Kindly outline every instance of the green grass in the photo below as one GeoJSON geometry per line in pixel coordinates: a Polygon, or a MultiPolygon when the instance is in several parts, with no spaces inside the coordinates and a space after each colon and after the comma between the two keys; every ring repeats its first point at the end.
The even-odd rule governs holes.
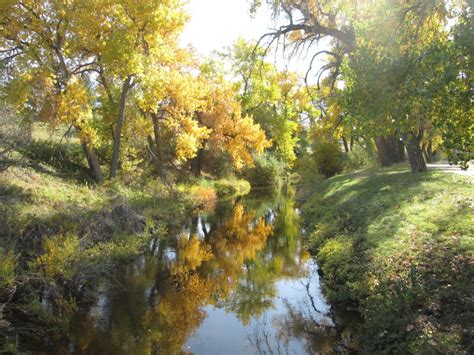
{"type": "Polygon", "coordinates": [[[359,339],[361,348],[368,353],[454,353],[471,352],[474,312],[473,294],[474,228],[474,182],[470,178],[444,173],[411,174],[405,165],[386,169],[372,169],[334,177],[317,186],[316,190],[302,207],[304,220],[309,229],[308,242],[317,258],[324,276],[326,292],[330,300],[344,306],[358,309],[364,320],[359,339]]]}

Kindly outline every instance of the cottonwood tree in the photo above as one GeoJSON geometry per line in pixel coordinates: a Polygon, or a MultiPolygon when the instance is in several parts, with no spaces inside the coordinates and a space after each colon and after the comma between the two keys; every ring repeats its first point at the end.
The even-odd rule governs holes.
{"type": "Polygon", "coordinates": [[[167,0],[151,2],[96,0],[88,2],[78,1],[14,1],[2,2],[2,62],[8,73],[4,88],[10,100],[19,110],[54,124],[73,125],[78,133],[93,175],[98,183],[103,180],[101,168],[94,149],[98,144],[113,140],[110,164],[110,178],[114,177],[117,171],[126,115],[130,120],[129,126],[144,126],[142,116],[137,114],[136,99],[129,100],[130,94],[141,96],[146,91],[147,101],[153,100],[155,106],[163,99],[165,90],[157,86],[169,83],[170,68],[184,57],[177,45],[179,35],[187,18],[182,10],[182,2],[178,0],[167,0]],[[108,131],[102,128],[108,126],[108,131]]]}
{"type": "MultiPolygon", "coordinates": [[[[306,80],[311,74],[316,77],[318,88],[325,77],[330,77],[330,87],[334,90],[336,82],[340,75],[343,62],[348,58],[352,58],[352,54],[357,47],[357,26],[372,10],[372,4],[368,2],[346,0],[335,3],[331,1],[319,0],[266,0],[267,5],[273,9],[274,16],[285,23],[273,31],[265,34],[260,39],[260,43],[267,43],[267,48],[274,43],[283,43],[285,49],[289,50],[294,55],[307,53],[312,55],[306,74],[306,80]],[[317,60],[325,58],[325,63],[315,70],[317,60]]],[[[400,151],[399,136],[392,133],[377,138],[377,146],[383,165],[389,165],[400,159],[400,154],[391,154],[392,147],[400,151]]],[[[252,8],[254,12],[262,4],[262,0],[254,0],[252,8]]]]}
{"type": "MultiPolygon", "coordinates": [[[[187,63],[183,60],[175,62],[165,77],[148,76],[144,86],[137,99],[138,105],[140,109],[152,124],[152,129],[148,136],[148,148],[157,171],[163,173],[166,168],[186,161],[195,157],[198,151],[203,145],[205,139],[209,137],[210,129],[202,125],[196,117],[197,113],[205,109],[208,105],[207,90],[205,83],[197,77],[198,67],[196,63],[187,63]]],[[[185,57],[187,54],[183,52],[181,56],[185,57]]]]}
{"type": "MultiPolygon", "coordinates": [[[[335,79],[344,65],[351,69],[341,78],[357,83],[359,87],[366,87],[365,92],[359,91],[359,109],[352,113],[360,114],[360,127],[379,134],[376,140],[379,151],[383,151],[389,146],[391,152],[398,149],[397,139],[403,139],[413,171],[427,171],[421,145],[434,122],[439,127],[443,127],[443,134],[451,143],[451,150],[466,151],[469,134],[462,134],[461,131],[472,132],[464,117],[469,117],[469,109],[453,114],[441,116],[436,108],[438,101],[443,100],[436,78],[449,72],[448,66],[438,56],[451,44],[447,32],[449,27],[446,21],[453,8],[463,8],[464,17],[457,17],[460,23],[468,24],[464,29],[469,28],[472,15],[468,10],[473,8],[464,1],[448,3],[442,0],[427,1],[419,0],[404,2],[374,2],[342,1],[335,4],[329,1],[267,1],[274,9],[276,15],[282,14],[288,23],[262,37],[272,41],[283,38],[297,53],[321,43],[322,38],[331,38],[325,44],[330,50],[317,51],[314,55],[309,71],[318,55],[327,55],[327,64],[322,66],[317,73],[318,82],[328,70],[335,79]],[[364,75],[354,73],[365,66],[364,75]],[[452,146],[457,141],[457,150],[452,146]]],[[[465,94],[461,107],[470,107],[466,98],[472,85],[466,83],[466,66],[461,64],[469,61],[450,60],[458,65],[457,69],[451,70],[455,77],[463,80],[450,80],[452,93],[455,81],[465,94]]],[[[457,55],[469,58],[469,46],[462,45],[464,52],[457,55]]],[[[390,154],[382,154],[390,163],[390,154]]],[[[260,5],[261,1],[255,1],[254,6],[260,5]]],[[[445,104],[448,96],[444,95],[445,104]]]]}
{"type": "Polygon", "coordinates": [[[474,51],[474,4],[469,1],[459,1],[452,3],[455,5],[452,12],[456,21],[449,32],[453,41],[448,43],[439,54],[442,58],[444,69],[443,74],[438,76],[438,88],[440,92],[436,101],[437,112],[434,121],[434,126],[441,132],[443,145],[447,152],[450,162],[460,164],[463,168],[467,168],[469,161],[474,158],[474,51]]]}
{"type": "Polygon", "coordinates": [[[209,134],[200,150],[194,163],[194,170],[197,175],[200,174],[205,145],[210,152],[217,153],[222,153],[228,156],[232,165],[235,170],[240,170],[247,166],[253,167],[253,160],[252,153],[262,154],[265,149],[270,147],[273,143],[266,136],[259,124],[255,122],[252,116],[242,113],[242,108],[237,96],[236,88],[231,83],[226,81],[223,75],[217,71],[211,65],[204,65],[201,70],[201,80],[205,83],[206,91],[207,104],[196,112],[196,118],[201,125],[209,130],[209,134]]]}
{"type": "Polygon", "coordinates": [[[359,31],[362,40],[354,54],[351,61],[347,61],[347,69],[344,76],[347,86],[348,104],[347,109],[353,113],[357,126],[364,130],[380,135],[385,130],[395,130],[400,133],[407,150],[409,160],[413,173],[426,171],[426,158],[423,152],[423,142],[433,140],[433,135],[437,132],[432,128],[437,124],[443,122],[446,118],[439,112],[439,105],[447,95],[442,88],[443,84],[440,80],[450,71],[451,64],[446,59],[446,51],[449,46],[449,36],[444,8],[434,9],[423,15],[408,11],[404,6],[382,6],[371,21],[367,21],[364,28],[359,31]],[[390,31],[384,32],[378,30],[382,24],[390,31]]]}
{"type": "Polygon", "coordinates": [[[179,36],[187,19],[183,9],[183,4],[182,0],[136,1],[123,0],[119,1],[110,1],[104,0],[88,6],[91,12],[83,27],[81,44],[95,57],[98,68],[98,81],[102,87],[102,101],[106,101],[109,108],[108,114],[115,118],[107,118],[111,124],[113,133],[113,146],[109,173],[111,178],[115,177],[119,162],[124,123],[126,116],[139,119],[140,115],[134,115],[128,107],[127,101],[130,95],[134,95],[134,91],[139,91],[138,96],[147,91],[147,100],[151,100],[150,96],[154,95],[153,100],[155,104],[162,100],[164,90],[155,84],[165,84],[171,67],[181,60],[178,45],[179,36]],[[100,5],[101,9],[95,9],[100,5]]]}
{"type": "Polygon", "coordinates": [[[95,151],[96,133],[93,125],[92,108],[92,98],[89,94],[89,88],[84,76],[94,69],[94,59],[82,47],[80,37],[73,29],[80,20],[75,12],[86,5],[81,1],[3,1],[0,6],[0,41],[2,66],[7,73],[3,88],[6,98],[16,109],[17,113],[47,120],[51,124],[65,124],[73,126],[77,132],[92,174],[97,182],[102,182],[103,176],[95,151]]]}

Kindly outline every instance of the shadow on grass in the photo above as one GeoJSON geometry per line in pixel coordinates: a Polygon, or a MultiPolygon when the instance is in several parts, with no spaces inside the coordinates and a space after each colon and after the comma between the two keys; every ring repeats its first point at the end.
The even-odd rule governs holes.
{"type": "Polygon", "coordinates": [[[21,148],[20,151],[23,156],[29,159],[30,163],[30,167],[41,173],[45,173],[54,176],[64,178],[70,178],[81,181],[86,181],[90,180],[90,175],[81,146],[76,143],[62,143],[40,140],[36,140],[21,148]],[[48,169],[42,165],[53,168],[48,169]]]}

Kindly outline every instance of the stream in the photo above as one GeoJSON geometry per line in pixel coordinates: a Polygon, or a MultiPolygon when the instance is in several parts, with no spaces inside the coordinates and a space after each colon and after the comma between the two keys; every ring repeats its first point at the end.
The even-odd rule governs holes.
{"type": "Polygon", "coordinates": [[[334,353],[341,345],[340,332],[336,330],[330,306],[322,295],[318,267],[303,246],[298,215],[291,188],[282,193],[253,193],[236,201],[220,202],[213,213],[203,213],[192,217],[187,224],[169,233],[168,238],[152,241],[149,250],[130,265],[122,268],[114,282],[98,283],[96,300],[89,306],[80,308],[73,321],[67,339],[52,343],[49,352],[87,354],[293,354],[334,353]]]}

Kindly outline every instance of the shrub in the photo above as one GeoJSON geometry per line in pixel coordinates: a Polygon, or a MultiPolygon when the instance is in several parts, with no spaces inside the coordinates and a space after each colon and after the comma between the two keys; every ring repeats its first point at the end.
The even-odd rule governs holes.
{"type": "Polygon", "coordinates": [[[254,167],[245,169],[242,174],[245,179],[250,182],[252,187],[275,187],[279,185],[283,179],[285,174],[285,164],[273,156],[266,154],[268,155],[254,156],[254,167]]]}
{"type": "Polygon", "coordinates": [[[350,152],[346,154],[344,162],[344,166],[345,170],[350,171],[357,170],[370,167],[375,165],[375,160],[373,156],[363,147],[357,144],[350,152]]]}
{"type": "Polygon", "coordinates": [[[248,181],[240,179],[221,179],[214,182],[214,187],[218,198],[228,198],[232,197],[245,195],[249,193],[251,188],[250,184],[248,181]]]}
{"type": "Polygon", "coordinates": [[[70,280],[74,277],[78,270],[78,262],[82,255],[82,251],[80,247],[80,239],[75,235],[58,235],[45,239],[43,244],[44,252],[34,263],[35,266],[41,266],[46,274],[45,276],[53,278],[60,277],[66,280],[70,280]]]}
{"type": "Polygon", "coordinates": [[[298,160],[295,168],[299,177],[299,181],[298,182],[304,185],[313,185],[322,181],[322,177],[319,173],[313,156],[306,154],[298,160]]]}
{"type": "Polygon", "coordinates": [[[227,154],[220,153],[214,152],[207,152],[204,156],[202,164],[203,164],[203,170],[213,176],[217,178],[223,178],[228,176],[233,173],[234,169],[230,160],[227,154]]]}
{"type": "Polygon", "coordinates": [[[324,276],[324,284],[327,297],[333,302],[344,305],[350,305],[359,293],[360,285],[360,281],[358,277],[363,271],[363,265],[355,261],[351,263],[346,260],[355,260],[355,254],[354,245],[356,242],[356,238],[344,235],[340,235],[326,241],[317,254],[317,258],[324,276]]]}
{"type": "Polygon", "coordinates": [[[5,288],[11,287],[15,281],[15,275],[16,259],[11,252],[7,252],[0,248],[0,291],[5,288]]]}
{"type": "Polygon", "coordinates": [[[333,140],[319,141],[315,146],[313,155],[315,160],[317,171],[324,176],[329,177],[333,176],[338,173],[342,172],[343,168],[343,154],[338,143],[333,140]]]}
{"type": "Polygon", "coordinates": [[[201,186],[192,186],[190,190],[191,194],[191,201],[194,208],[205,210],[211,210],[215,207],[217,200],[217,195],[215,189],[211,186],[201,186]]]}

